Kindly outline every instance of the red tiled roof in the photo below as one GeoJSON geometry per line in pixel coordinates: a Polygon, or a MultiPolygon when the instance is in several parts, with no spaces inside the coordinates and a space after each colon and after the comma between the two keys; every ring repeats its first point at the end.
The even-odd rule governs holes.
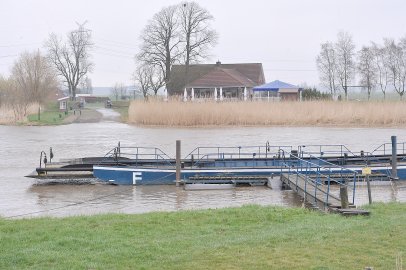
{"type": "Polygon", "coordinates": [[[265,80],[262,65],[261,63],[242,63],[240,64],[202,64],[190,65],[189,68],[188,78],[186,80],[186,70],[185,65],[173,65],[171,71],[171,79],[167,86],[168,92],[170,94],[183,94],[186,83],[188,87],[231,87],[251,87],[264,84],[265,80]]]}
{"type": "Polygon", "coordinates": [[[216,68],[212,70],[206,74],[200,77],[187,85],[186,87],[191,88],[195,87],[196,88],[200,88],[223,87],[252,87],[256,85],[248,78],[236,70],[220,68],[216,67],[216,68]]]}

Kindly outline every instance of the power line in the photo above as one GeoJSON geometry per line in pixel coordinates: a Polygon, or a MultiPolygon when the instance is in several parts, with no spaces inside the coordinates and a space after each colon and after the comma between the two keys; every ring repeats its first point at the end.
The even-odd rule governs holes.
{"type": "Polygon", "coordinates": [[[140,49],[137,46],[132,44],[126,43],[115,41],[105,39],[95,38],[95,40],[97,40],[103,43],[107,43],[114,44],[116,46],[132,49],[140,49]]]}
{"type": "Polygon", "coordinates": [[[19,55],[17,54],[13,54],[15,55],[8,55],[0,56],[0,58],[14,57],[19,55]]]}
{"type": "Polygon", "coordinates": [[[290,72],[315,72],[318,70],[310,69],[264,69],[264,71],[280,71],[285,72],[283,71],[290,72]]]}
{"type": "Polygon", "coordinates": [[[95,52],[95,54],[97,54],[105,56],[109,56],[121,58],[130,59],[133,57],[135,56],[132,56],[120,55],[116,54],[108,53],[100,51],[101,52],[95,52]]]}
{"type": "MultiPolygon", "coordinates": [[[[263,63],[272,62],[282,62],[303,63],[315,63],[315,61],[308,60],[290,59],[267,59],[261,58],[261,61],[259,61],[263,63]]],[[[253,61],[253,59],[257,59],[259,57],[247,58],[242,58],[224,57],[217,57],[221,59],[219,60],[235,61],[254,62],[259,62],[257,61],[253,61]]]]}
{"type": "Polygon", "coordinates": [[[113,49],[103,47],[95,45],[94,47],[97,49],[99,49],[112,52],[118,54],[126,55],[131,56],[129,55],[133,56],[135,55],[135,54],[127,52],[115,50],[113,49]]]}
{"type": "Polygon", "coordinates": [[[41,44],[41,42],[37,42],[33,43],[19,44],[1,45],[0,46],[1,47],[16,47],[27,46],[37,44],[41,44]]]}

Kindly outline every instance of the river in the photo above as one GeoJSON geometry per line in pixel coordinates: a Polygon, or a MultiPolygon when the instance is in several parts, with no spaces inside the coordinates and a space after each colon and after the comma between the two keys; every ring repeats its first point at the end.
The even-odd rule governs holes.
{"type": "MultiPolygon", "coordinates": [[[[264,145],[268,141],[273,145],[334,144],[344,144],[354,151],[370,151],[383,143],[390,142],[390,135],[398,135],[398,142],[406,141],[406,128],[352,128],[308,127],[256,127],[214,128],[162,128],[140,127],[117,122],[117,113],[107,109],[100,109],[104,117],[100,123],[77,123],[59,126],[0,126],[0,152],[1,156],[0,171],[0,216],[11,217],[57,216],[86,215],[100,213],[141,213],[153,211],[167,211],[238,206],[246,204],[277,205],[290,207],[301,205],[300,198],[291,191],[282,191],[277,184],[271,189],[264,187],[243,187],[230,190],[204,191],[188,191],[172,186],[119,186],[98,184],[80,185],[60,185],[38,184],[36,180],[23,177],[33,171],[39,164],[39,155],[42,150],[49,151],[49,147],[53,148],[56,160],[89,156],[102,156],[120,142],[122,146],[149,146],[158,147],[169,155],[174,156],[176,139],[182,140],[182,155],[185,156],[197,146],[225,146],[264,145]]],[[[391,185],[390,182],[372,183],[372,192],[374,201],[399,201],[406,202],[406,181],[391,185]]],[[[367,204],[367,196],[365,186],[360,186],[357,190],[356,204],[367,204]]]]}

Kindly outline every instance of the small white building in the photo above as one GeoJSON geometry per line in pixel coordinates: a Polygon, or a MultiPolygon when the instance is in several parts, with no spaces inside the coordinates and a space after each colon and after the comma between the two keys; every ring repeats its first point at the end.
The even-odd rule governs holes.
{"type": "Polygon", "coordinates": [[[57,100],[59,104],[59,107],[60,111],[64,111],[67,110],[67,104],[69,100],[69,96],[65,96],[67,97],[63,97],[58,99],[57,100]]]}

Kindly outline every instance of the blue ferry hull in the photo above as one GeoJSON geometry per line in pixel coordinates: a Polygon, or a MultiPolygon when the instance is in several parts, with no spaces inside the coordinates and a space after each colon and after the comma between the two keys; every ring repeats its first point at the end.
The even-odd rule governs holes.
{"type": "MultiPolygon", "coordinates": [[[[94,176],[101,181],[121,185],[154,185],[175,184],[176,176],[176,169],[147,168],[139,167],[102,166],[93,166],[93,172],[94,176]]],[[[181,180],[186,180],[191,177],[198,176],[263,176],[271,177],[271,175],[278,175],[282,172],[289,172],[289,168],[284,168],[284,169],[272,167],[264,168],[217,168],[199,168],[195,169],[191,168],[182,169],[181,176],[181,180]]],[[[373,173],[381,173],[386,175],[390,175],[390,169],[387,167],[377,167],[371,167],[373,173]]],[[[398,166],[398,175],[399,179],[406,179],[406,165],[398,166]]],[[[362,167],[348,167],[348,168],[361,174],[362,167]]],[[[341,171],[336,169],[331,169],[332,173],[338,173],[341,171]]]]}

